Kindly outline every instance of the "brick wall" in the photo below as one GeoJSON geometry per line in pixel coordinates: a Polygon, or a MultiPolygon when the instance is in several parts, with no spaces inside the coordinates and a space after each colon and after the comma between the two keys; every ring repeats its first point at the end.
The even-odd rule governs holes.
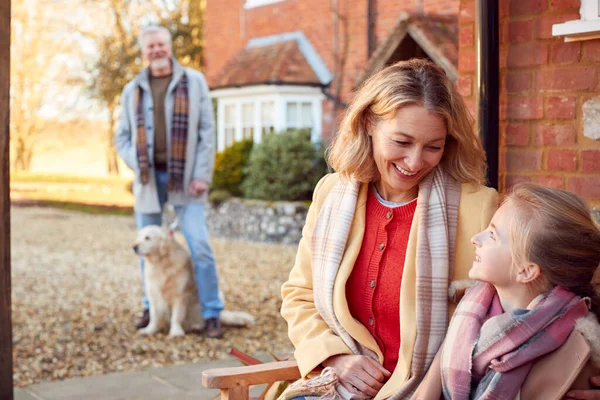
{"type": "MultiPolygon", "coordinates": [[[[584,197],[593,205],[600,205],[600,143],[583,136],[582,107],[584,102],[598,95],[600,66],[597,62],[600,58],[600,40],[565,43],[562,38],[556,38],[551,35],[552,24],[579,18],[579,0],[500,0],[500,69],[501,73],[500,92],[500,189],[505,190],[516,182],[531,181],[572,191],[584,197]]],[[[473,41],[475,6],[474,0],[461,0],[459,17],[460,25],[459,89],[474,111],[475,85],[475,51],[473,41]]]]}

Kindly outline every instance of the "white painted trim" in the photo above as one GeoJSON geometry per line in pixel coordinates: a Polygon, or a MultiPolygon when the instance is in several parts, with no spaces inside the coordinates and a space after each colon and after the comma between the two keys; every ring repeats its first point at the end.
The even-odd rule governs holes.
{"type": "Polygon", "coordinates": [[[600,0],[581,0],[580,16],[581,20],[573,20],[558,24],[554,24],[552,28],[552,36],[565,36],[565,41],[570,41],[585,40],[597,38],[600,34],[600,0]]]}
{"type": "Polygon", "coordinates": [[[565,36],[572,35],[587,34],[600,31],[600,19],[595,20],[591,20],[585,21],[581,20],[569,21],[564,23],[558,24],[554,24],[552,28],[552,32],[553,36],[565,36]]]}
{"type": "Polygon", "coordinates": [[[249,9],[258,7],[271,4],[281,2],[286,0],[246,0],[244,6],[245,9],[249,9]]]}
{"type": "Polygon", "coordinates": [[[255,86],[250,86],[230,88],[218,89],[212,90],[210,94],[212,98],[221,99],[229,97],[238,97],[264,95],[273,95],[290,94],[294,95],[299,94],[303,94],[320,95],[321,98],[325,98],[320,87],[296,85],[257,85],[255,86]]]}
{"type": "Polygon", "coordinates": [[[242,141],[243,139],[243,129],[242,117],[243,119],[242,112],[242,102],[240,102],[242,101],[236,102],[236,116],[235,131],[234,135],[235,141],[242,141]]]}
{"type": "Polygon", "coordinates": [[[217,148],[219,153],[225,149],[225,137],[224,114],[224,104],[222,101],[218,101],[217,109],[218,111],[217,120],[218,118],[218,144],[217,148]]]}

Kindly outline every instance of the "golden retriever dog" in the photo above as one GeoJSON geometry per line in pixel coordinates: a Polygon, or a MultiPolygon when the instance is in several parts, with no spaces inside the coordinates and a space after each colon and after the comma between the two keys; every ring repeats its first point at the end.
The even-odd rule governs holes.
{"type": "MultiPolygon", "coordinates": [[[[165,228],[152,225],[142,228],[138,233],[133,248],[136,254],[144,257],[145,261],[144,269],[146,289],[150,307],[150,320],[148,326],[138,331],[144,335],[154,335],[165,327],[170,321],[169,336],[183,336],[186,332],[203,330],[204,324],[194,274],[194,266],[186,246],[179,243],[174,235],[165,228]]],[[[249,313],[223,310],[220,315],[222,325],[237,326],[246,326],[254,323],[254,319],[249,313]]]]}

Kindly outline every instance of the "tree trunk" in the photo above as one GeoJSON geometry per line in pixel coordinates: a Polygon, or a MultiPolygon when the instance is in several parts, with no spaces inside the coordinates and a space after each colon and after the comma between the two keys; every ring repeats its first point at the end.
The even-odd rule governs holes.
{"type": "Polygon", "coordinates": [[[106,140],[107,158],[107,167],[109,175],[119,175],[119,169],[118,158],[116,150],[114,143],[114,132],[116,119],[114,114],[115,110],[115,104],[111,103],[108,107],[109,111],[109,126],[107,132],[106,140]]]}
{"type": "Polygon", "coordinates": [[[20,137],[16,139],[15,156],[13,166],[15,170],[20,171],[29,171],[33,154],[33,150],[27,145],[27,141],[20,137]]]}

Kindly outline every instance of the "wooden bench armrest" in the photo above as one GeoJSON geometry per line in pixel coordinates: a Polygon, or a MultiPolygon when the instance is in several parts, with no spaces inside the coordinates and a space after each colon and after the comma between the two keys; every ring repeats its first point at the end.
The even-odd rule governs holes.
{"type": "Polygon", "coordinates": [[[219,368],[209,369],[202,372],[202,385],[208,388],[219,389],[231,389],[274,382],[279,381],[294,380],[301,378],[300,372],[296,360],[273,362],[256,365],[225,368],[219,368]]]}

